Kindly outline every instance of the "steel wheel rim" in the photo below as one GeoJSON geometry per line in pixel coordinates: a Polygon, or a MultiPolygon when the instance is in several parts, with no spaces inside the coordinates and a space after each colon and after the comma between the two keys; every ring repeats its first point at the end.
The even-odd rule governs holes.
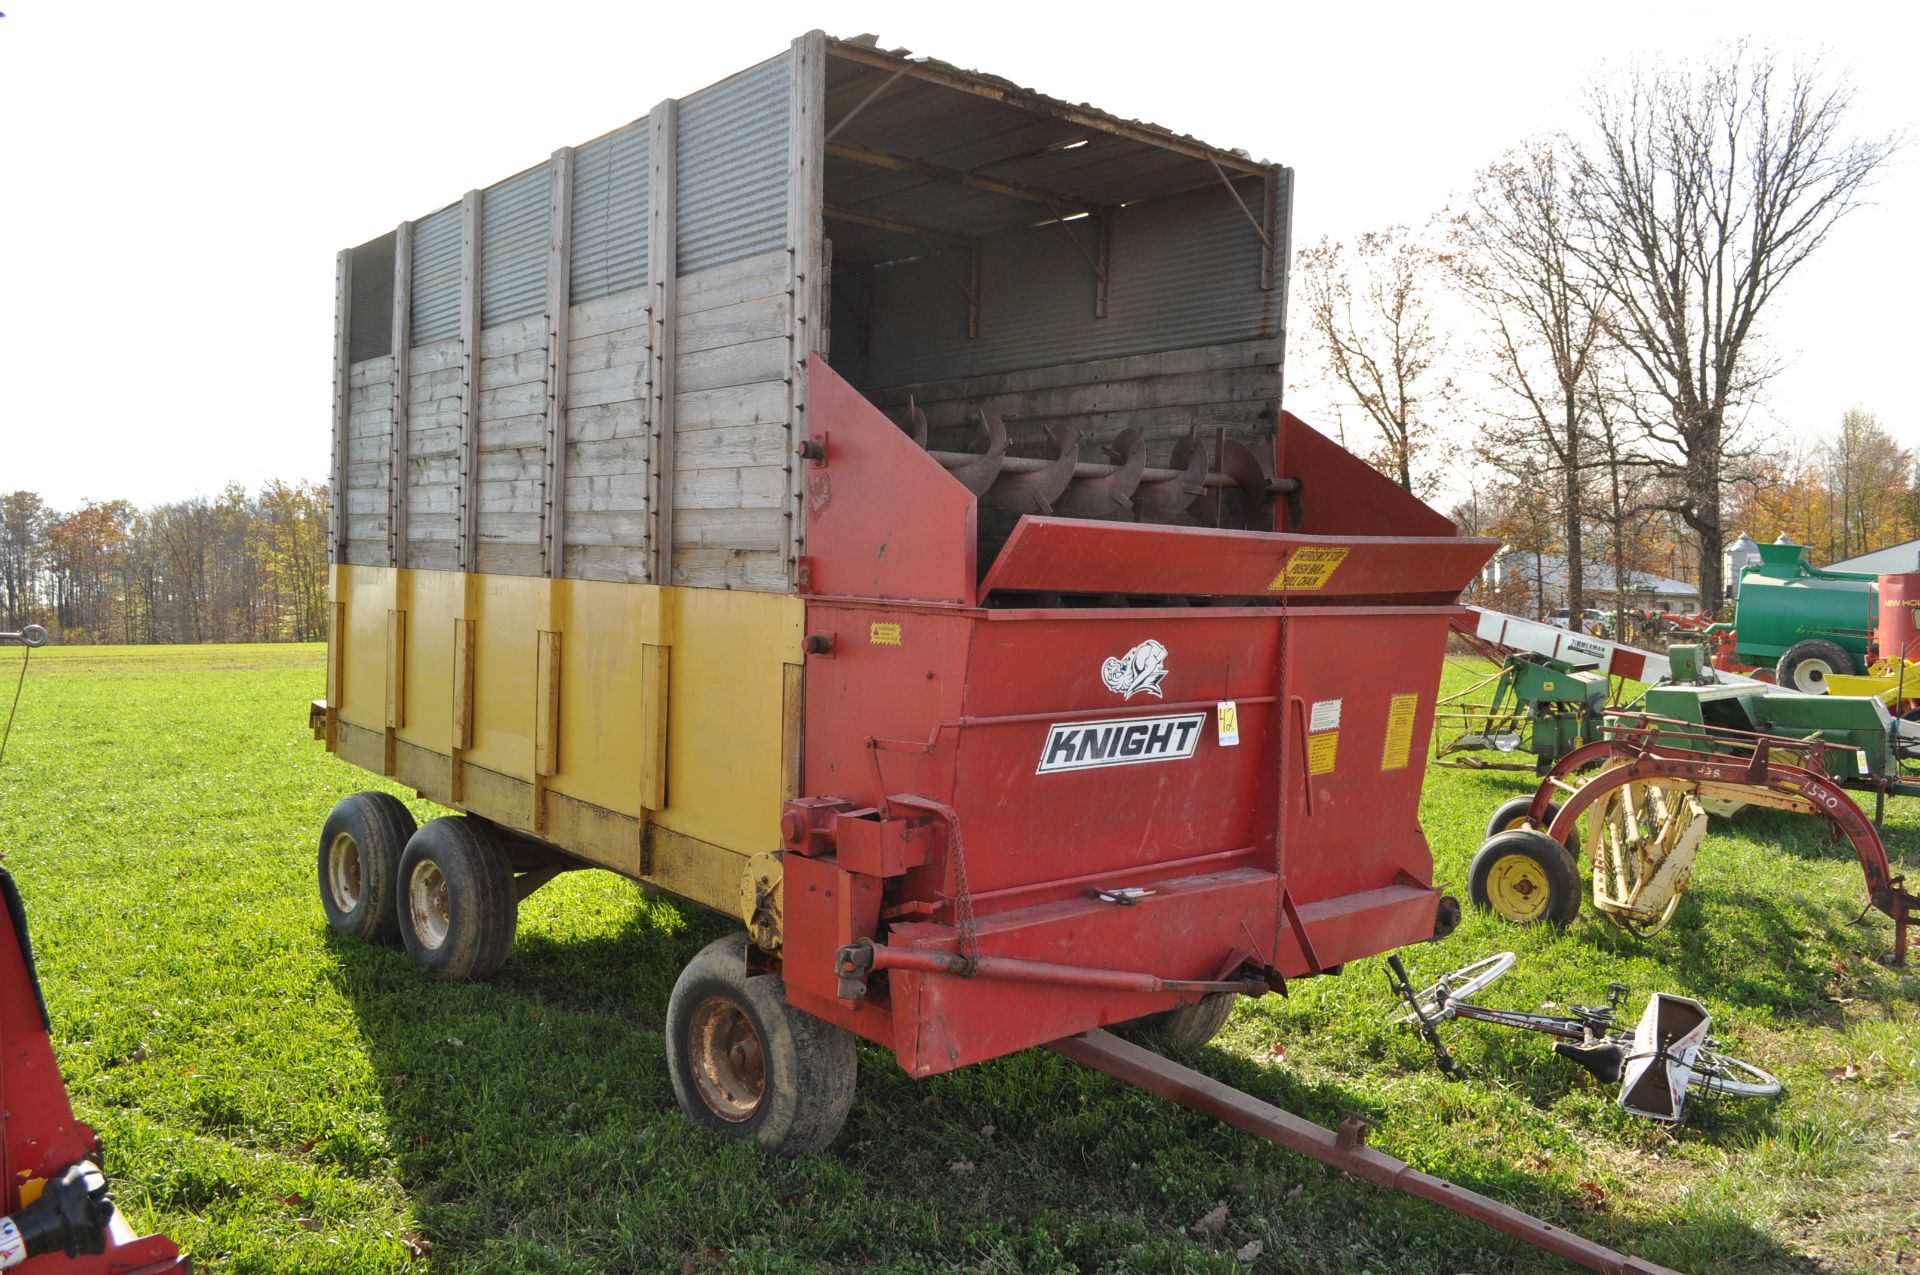
{"type": "Polygon", "coordinates": [[[446,880],[438,866],[430,861],[422,861],[415,866],[408,883],[408,906],[415,938],[427,949],[437,949],[444,944],[450,929],[451,911],[446,880]]]}
{"type": "Polygon", "coordinates": [[[742,1123],[752,1118],[765,1100],[767,1078],[764,1042],[749,1016],[738,1003],[722,995],[708,996],[696,1006],[688,1022],[688,1057],[695,1086],[704,1104],[715,1116],[729,1123],[742,1123]]]}
{"type": "Polygon", "coordinates": [[[1540,919],[1547,914],[1551,892],[1550,886],[1539,864],[1530,855],[1511,853],[1502,856],[1494,862],[1488,875],[1487,890],[1490,903],[1501,916],[1510,921],[1525,923],[1540,919]]]}
{"type": "Polygon", "coordinates": [[[1817,658],[1810,658],[1801,662],[1794,670],[1792,679],[1793,689],[1806,693],[1822,693],[1826,685],[1826,680],[1833,670],[1827,661],[1817,658]]]}
{"type": "Polygon", "coordinates": [[[335,835],[328,844],[326,878],[328,891],[334,904],[343,913],[350,913],[360,904],[363,888],[361,858],[357,843],[351,834],[343,831],[335,835]]]}

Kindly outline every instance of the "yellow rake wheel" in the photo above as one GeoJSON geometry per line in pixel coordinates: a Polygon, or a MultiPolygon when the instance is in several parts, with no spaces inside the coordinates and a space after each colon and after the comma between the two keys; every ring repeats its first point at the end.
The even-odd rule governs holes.
{"type": "Polygon", "coordinates": [[[1592,864],[1594,898],[1597,907],[1617,925],[1638,937],[1649,937],[1670,923],[1690,882],[1694,859],[1708,829],[1708,816],[1691,784],[1635,781],[1603,794],[1587,812],[1589,838],[1594,848],[1592,864]]]}
{"type": "Polygon", "coordinates": [[[1475,856],[1469,872],[1469,897],[1476,906],[1491,911],[1512,924],[1569,923],[1577,913],[1582,889],[1573,857],[1565,848],[1542,833],[1527,828],[1500,832],[1489,839],[1475,856]]]}

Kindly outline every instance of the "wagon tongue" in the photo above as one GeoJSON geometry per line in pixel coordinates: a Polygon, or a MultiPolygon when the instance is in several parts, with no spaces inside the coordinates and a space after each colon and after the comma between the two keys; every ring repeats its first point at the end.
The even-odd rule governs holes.
{"type": "Polygon", "coordinates": [[[1335,1132],[1107,1032],[1097,1029],[1051,1044],[1056,1052],[1119,1080],[1385,1187],[1414,1195],[1478,1221],[1587,1268],[1619,1275],[1679,1275],[1668,1268],[1609,1249],[1488,1197],[1417,1169],[1366,1144],[1367,1120],[1346,1114],[1335,1132]]]}

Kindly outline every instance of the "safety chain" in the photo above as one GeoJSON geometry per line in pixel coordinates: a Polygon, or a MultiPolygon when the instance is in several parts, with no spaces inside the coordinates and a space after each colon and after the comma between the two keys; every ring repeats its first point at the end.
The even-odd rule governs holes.
{"type": "Polygon", "coordinates": [[[978,968],[979,954],[975,915],[968,881],[958,813],[949,807],[943,812],[949,828],[949,846],[954,866],[955,888],[955,915],[960,935],[961,955],[964,965],[962,977],[973,977],[978,968]]]}

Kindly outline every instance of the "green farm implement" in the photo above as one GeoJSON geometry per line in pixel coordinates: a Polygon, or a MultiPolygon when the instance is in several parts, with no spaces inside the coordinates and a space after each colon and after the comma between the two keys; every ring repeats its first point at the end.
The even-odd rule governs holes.
{"type": "Polygon", "coordinates": [[[1497,666],[1495,673],[1439,701],[1436,707],[1433,749],[1435,763],[1471,769],[1531,770],[1544,775],[1561,757],[1600,739],[1603,722],[1624,681],[1655,682],[1671,676],[1670,656],[1549,624],[1470,606],[1454,628],[1454,637],[1497,666]],[[1479,754],[1530,754],[1531,762],[1504,761],[1479,754]]]}

